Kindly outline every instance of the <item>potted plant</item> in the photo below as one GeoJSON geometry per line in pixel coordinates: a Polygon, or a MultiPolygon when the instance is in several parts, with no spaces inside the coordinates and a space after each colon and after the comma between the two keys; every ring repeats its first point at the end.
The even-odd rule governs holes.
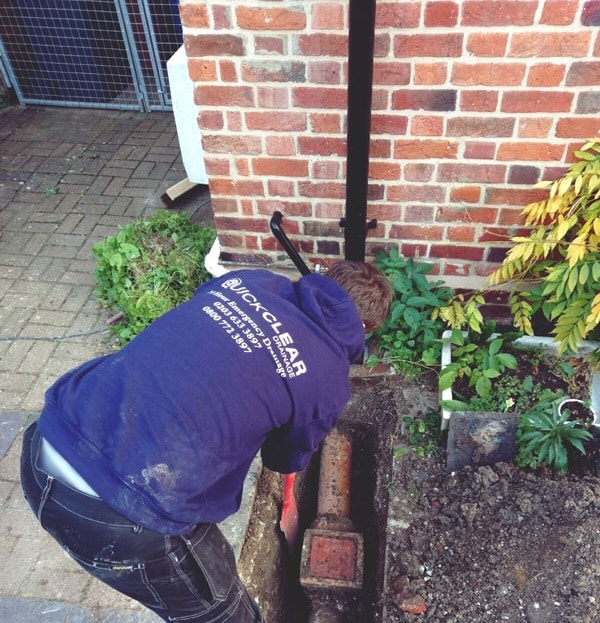
{"type": "Polygon", "coordinates": [[[521,345],[523,337],[513,340],[514,335],[492,333],[486,336],[453,330],[445,333],[442,370],[440,374],[442,429],[448,428],[448,466],[452,471],[474,460],[476,464],[510,460],[522,467],[536,468],[546,464],[560,473],[600,474],[600,422],[593,405],[598,403],[598,384],[600,377],[584,359],[574,356],[558,355],[556,347],[553,351],[521,345]]]}

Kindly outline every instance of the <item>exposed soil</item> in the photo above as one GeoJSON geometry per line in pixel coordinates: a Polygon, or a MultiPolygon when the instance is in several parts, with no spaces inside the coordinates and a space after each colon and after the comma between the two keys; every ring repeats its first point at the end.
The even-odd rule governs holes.
{"type": "MultiPolygon", "coordinates": [[[[353,517],[365,536],[365,589],[357,594],[321,593],[310,600],[298,583],[299,552],[290,555],[278,526],[281,498],[281,477],[268,472],[263,473],[255,513],[241,560],[241,574],[258,601],[268,623],[299,623],[308,621],[310,604],[328,603],[343,621],[367,623],[379,621],[390,623],[425,621],[438,623],[524,621],[530,623],[589,623],[600,621],[600,479],[594,474],[558,476],[549,470],[527,471],[505,463],[447,473],[444,447],[428,458],[418,458],[412,450],[393,453],[400,447],[406,448],[404,416],[422,417],[429,407],[437,408],[437,394],[432,383],[389,377],[376,382],[356,384],[352,400],[339,425],[352,433],[356,455],[353,489],[353,517]]],[[[317,463],[304,474],[298,488],[303,528],[314,519],[317,463]]]]}
{"type": "Polygon", "coordinates": [[[482,621],[526,621],[532,623],[590,623],[600,620],[600,480],[595,477],[559,477],[546,470],[533,473],[505,463],[447,474],[442,454],[416,463],[408,454],[399,458],[393,487],[398,494],[396,519],[407,526],[390,542],[387,601],[394,602],[385,621],[431,621],[448,623],[482,621]],[[416,594],[424,600],[428,610],[420,616],[400,611],[404,594],[416,594]]]}

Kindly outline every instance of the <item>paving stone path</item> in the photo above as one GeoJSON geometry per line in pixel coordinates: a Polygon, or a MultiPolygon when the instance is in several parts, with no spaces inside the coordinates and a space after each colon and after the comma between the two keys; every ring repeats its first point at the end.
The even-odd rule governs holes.
{"type": "Polygon", "coordinates": [[[101,110],[25,107],[14,107],[0,110],[0,620],[4,623],[28,623],[40,620],[49,623],[148,623],[161,620],[134,602],[103,586],[78,568],[36,523],[22,496],[18,478],[20,435],[23,425],[41,409],[45,388],[63,372],[110,349],[104,315],[93,298],[94,287],[92,245],[107,235],[116,234],[118,226],[164,206],[160,199],[165,190],[185,177],[172,115],[168,113],[141,113],[101,110]]]}

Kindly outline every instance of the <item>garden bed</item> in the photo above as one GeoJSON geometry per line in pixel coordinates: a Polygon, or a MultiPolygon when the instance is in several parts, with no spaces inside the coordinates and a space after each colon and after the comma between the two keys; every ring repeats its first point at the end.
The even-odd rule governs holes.
{"type": "Polygon", "coordinates": [[[388,562],[385,623],[415,622],[456,623],[519,621],[530,623],[593,623],[600,620],[600,529],[598,523],[600,508],[600,480],[595,477],[558,476],[547,469],[535,472],[520,469],[509,463],[466,469],[448,475],[444,453],[418,461],[408,452],[397,459],[391,488],[394,492],[389,512],[398,528],[388,536],[388,562]],[[403,612],[400,607],[407,595],[418,595],[428,609],[422,616],[403,612]]]}
{"type": "MultiPolygon", "coordinates": [[[[502,407],[494,409],[478,400],[481,406],[470,410],[479,411],[513,411],[520,412],[531,407],[539,396],[540,389],[545,389],[555,392],[560,391],[572,398],[590,402],[593,409],[600,416],[600,373],[594,370],[584,356],[600,346],[597,342],[587,342],[576,356],[557,356],[557,344],[549,337],[533,337],[525,336],[515,341],[515,347],[504,348],[504,352],[510,352],[517,360],[516,369],[505,369],[499,377],[492,380],[495,395],[501,393],[498,389],[501,384],[506,395],[512,399],[502,407]]],[[[469,378],[465,376],[457,379],[451,388],[444,390],[441,395],[441,401],[447,401],[474,397],[475,389],[469,386],[469,378]]],[[[445,341],[442,353],[442,369],[451,363],[451,353],[450,332],[446,332],[443,337],[445,341]]],[[[452,412],[445,406],[442,410],[442,427],[447,427],[452,412]]]]}
{"type": "MultiPolygon", "coordinates": [[[[589,475],[560,477],[546,469],[534,472],[503,463],[449,474],[446,468],[444,447],[428,458],[417,457],[402,434],[402,417],[422,415],[438,401],[434,378],[428,383],[390,376],[373,384],[366,383],[355,387],[352,400],[341,422],[361,438],[368,460],[359,466],[368,482],[373,477],[378,484],[368,486],[367,514],[371,520],[367,527],[377,560],[369,562],[370,592],[360,596],[355,616],[347,621],[469,623],[474,621],[546,623],[591,623],[600,620],[600,526],[600,479],[589,475]],[[415,605],[427,608],[421,615],[410,612],[415,605]],[[391,454],[400,448],[394,461],[391,454]]],[[[258,600],[269,623],[306,623],[307,601],[297,582],[297,561],[288,556],[278,525],[281,500],[281,477],[265,472],[260,484],[254,513],[241,561],[242,576],[258,600]]],[[[315,500],[301,501],[303,521],[310,521],[315,500]]],[[[340,595],[342,609],[348,607],[348,595],[340,595]]],[[[309,471],[305,476],[307,482],[316,476],[309,471]]]]}

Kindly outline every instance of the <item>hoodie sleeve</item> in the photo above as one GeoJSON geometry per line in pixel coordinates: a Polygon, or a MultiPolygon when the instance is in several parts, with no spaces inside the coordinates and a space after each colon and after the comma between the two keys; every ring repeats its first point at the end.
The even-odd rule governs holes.
{"type": "Polygon", "coordinates": [[[272,431],[261,448],[262,463],[270,470],[285,474],[304,470],[308,464],[312,456],[318,449],[321,442],[332,428],[339,417],[339,413],[314,421],[302,427],[283,427],[272,431]]]}

